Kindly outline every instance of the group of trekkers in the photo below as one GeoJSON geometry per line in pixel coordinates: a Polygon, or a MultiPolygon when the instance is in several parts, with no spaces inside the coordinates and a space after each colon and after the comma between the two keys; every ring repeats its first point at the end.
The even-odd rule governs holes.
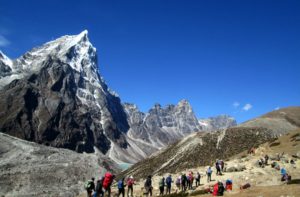
{"type": "MultiPolygon", "coordinates": [[[[195,185],[196,187],[200,186],[201,175],[198,171],[194,176],[194,173],[191,171],[187,173],[188,174],[183,173],[179,176],[177,178],[175,182],[177,188],[175,192],[185,192],[188,190],[193,190],[195,185]]],[[[225,183],[226,187],[224,187],[224,183],[220,181],[219,181],[211,188],[205,189],[206,191],[211,193],[215,196],[223,196],[224,191],[227,190],[232,190],[232,180],[228,179],[225,183]]],[[[166,177],[161,177],[159,181],[159,188],[160,192],[159,195],[166,195],[171,193],[171,189],[173,181],[171,175],[169,175],[165,178],[166,177]],[[166,193],[165,191],[164,193],[165,189],[166,187],[166,193]]],[[[145,190],[144,194],[147,196],[152,196],[152,185],[150,185],[146,183],[151,183],[151,176],[148,176],[144,186],[145,186],[145,190]]],[[[211,177],[212,171],[210,166],[207,170],[207,174],[208,178],[207,182],[211,182],[211,177]]],[[[219,162],[222,160],[217,160],[218,164],[221,164],[220,168],[223,170],[222,164],[219,162]]],[[[217,170],[218,174],[221,174],[218,172],[217,170]]]]}
{"type": "Polygon", "coordinates": [[[95,184],[95,180],[94,176],[91,180],[88,180],[85,184],[85,188],[87,192],[87,197],[103,197],[106,192],[108,195],[108,197],[110,197],[111,191],[111,186],[115,177],[116,176],[109,172],[106,172],[104,176],[99,177],[99,178],[96,183],[96,187],[95,184]]]}
{"type": "MultiPolygon", "coordinates": [[[[102,176],[97,180],[96,187],[94,181],[96,180],[93,178],[85,183],[85,188],[87,192],[87,197],[103,197],[107,192],[107,196],[110,197],[111,193],[111,188],[113,181],[115,177],[112,173],[108,172],[106,172],[103,178],[102,176]]],[[[133,197],[133,186],[135,182],[132,175],[125,182],[125,178],[120,179],[117,184],[118,188],[118,196],[122,195],[122,197],[126,196],[125,195],[125,189],[127,185],[127,197],[133,197]]]]}
{"type": "MultiPolygon", "coordinates": [[[[105,193],[109,197],[110,197],[111,193],[111,188],[113,181],[115,177],[112,173],[106,172],[104,176],[102,176],[97,180],[95,185],[95,177],[85,183],[85,188],[87,192],[87,197],[104,197],[105,193]]],[[[194,181],[196,187],[200,186],[201,174],[198,172],[194,174],[191,170],[188,174],[183,173],[176,179],[175,183],[177,188],[175,192],[185,192],[193,189],[194,181]]],[[[133,197],[133,186],[135,182],[132,175],[125,180],[125,178],[121,178],[117,183],[118,191],[118,196],[122,195],[124,197],[125,195],[125,189],[127,186],[127,197],[133,197]]],[[[159,190],[161,195],[171,194],[171,189],[173,181],[172,177],[173,176],[169,174],[166,178],[162,176],[159,182],[159,190]]],[[[152,177],[153,176],[149,175],[146,180],[144,184],[144,195],[148,196],[152,196],[153,189],[152,182],[152,177]]],[[[216,165],[217,175],[221,175],[224,167],[224,162],[221,160],[217,160],[216,165]]],[[[219,194],[223,193],[222,188],[223,183],[218,182],[214,187],[211,192],[217,193],[219,194]],[[220,188],[217,192],[216,188],[220,188]]],[[[210,166],[206,173],[208,178],[207,182],[211,181],[212,170],[210,166]]],[[[226,188],[232,188],[232,181],[228,181],[226,184],[226,188]]]]}
{"type": "MultiPolygon", "coordinates": [[[[111,193],[111,186],[115,177],[112,173],[108,172],[106,172],[103,178],[102,175],[97,181],[95,187],[95,178],[93,178],[85,183],[85,188],[87,192],[87,197],[104,197],[104,196],[107,192],[107,196],[110,197],[111,193]]],[[[118,196],[122,195],[122,197],[126,196],[125,195],[125,188],[127,185],[128,189],[127,192],[127,196],[133,197],[133,190],[134,180],[132,176],[131,176],[126,180],[126,184],[125,182],[125,178],[122,178],[122,179],[118,181],[118,196]]]]}
{"type": "MultiPolygon", "coordinates": [[[[284,155],[284,153],[281,154],[277,153],[276,157],[272,159],[275,160],[276,160],[271,163],[271,167],[275,169],[276,170],[280,171],[281,177],[281,181],[285,181],[287,182],[291,180],[291,176],[289,175],[284,167],[280,167],[279,163],[275,161],[281,161],[284,155]]],[[[265,156],[260,158],[257,162],[260,167],[263,168],[266,166],[268,166],[269,156],[266,154],[265,156]]],[[[291,164],[292,165],[296,164],[295,163],[295,162],[292,158],[290,161],[286,161],[286,162],[291,164]]],[[[249,154],[255,154],[255,150],[254,148],[249,151],[249,154]]]]}

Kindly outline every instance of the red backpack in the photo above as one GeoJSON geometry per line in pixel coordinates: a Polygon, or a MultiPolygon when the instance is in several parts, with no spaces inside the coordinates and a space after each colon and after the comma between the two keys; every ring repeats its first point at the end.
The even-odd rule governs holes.
{"type": "Polygon", "coordinates": [[[212,192],[213,196],[217,196],[218,194],[218,183],[216,183],[213,188],[213,194],[212,192]]]}
{"type": "Polygon", "coordinates": [[[113,181],[113,175],[111,173],[107,172],[106,172],[104,177],[103,184],[104,185],[102,185],[104,189],[106,189],[110,186],[113,181]]]}
{"type": "Polygon", "coordinates": [[[132,186],[134,184],[134,180],[130,178],[129,178],[127,182],[128,187],[129,186],[132,186]]]}

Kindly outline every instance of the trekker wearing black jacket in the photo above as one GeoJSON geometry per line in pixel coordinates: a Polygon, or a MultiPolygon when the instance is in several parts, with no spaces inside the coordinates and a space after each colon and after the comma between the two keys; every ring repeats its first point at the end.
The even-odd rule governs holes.
{"type": "Polygon", "coordinates": [[[145,181],[144,187],[146,191],[146,196],[149,196],[149,193],[151,197],[152,195],[152,184],[151,175],[149,175],[146,180],[146,183],[145,181]]]}

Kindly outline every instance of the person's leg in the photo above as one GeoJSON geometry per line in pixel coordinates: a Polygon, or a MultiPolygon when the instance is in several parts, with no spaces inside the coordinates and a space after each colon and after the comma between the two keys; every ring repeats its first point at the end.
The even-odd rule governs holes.
{"type": "Polygon", "coordinates": [[[110,197],[111,192],[111,188],[109,186],[107,190],[108,193],[108,197],[110,197]]]}
{"type": "Polygon", "coordinates": [[[133,197],[133,186],[131,186],[131,197],[133,197]]]}

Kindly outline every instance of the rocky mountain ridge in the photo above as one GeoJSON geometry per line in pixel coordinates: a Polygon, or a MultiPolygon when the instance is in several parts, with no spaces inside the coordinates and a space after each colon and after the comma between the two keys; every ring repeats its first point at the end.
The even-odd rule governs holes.
{"type": "Polygon", "coordinates": [[[300,128],[298,124],[300,120],[300,107],[290,107],[288,108],[284,108],[279,111],[274,111],[262,116],[249,121],[252,125],[251,126],[243,124],[214,132],[202,132],[194,133],[163,149],[162,149],[146,159],[137,163],[127,170],[122,173],[121,176],[128,175],[134,175],[139,178],[145,178],[147,175],[152,174],[160,175],[164,173],[177,173],[188,168],[194,168],[198,166],[213,165],[217,158],[226,160],[232,156],[269,141],[277,138],[278,136],[276,124],[272,126],[272,123],[277,122],[279,118],[284,127],[283,134],[300,128]],[[284,119],[282,116],[284,111],[284,119]]]}
{"type": "Polygon", "coordinates": [[[204,119],[199,119],[199,123],[202,127],[202,130],[209,131],[215,131],[221,129],[223,129],[231,127],[238,125],[237,124],[236,120],[231,116],[227,115],[218,115],[220,116],[206,118],[204,119]]]}
{"type": "Polygon", "coordinates": [[[239,125],[239,126],[248,127],[254,127],[252,126],[267,128],[273,131],[273,135],[275,136],[279,136],[284,134],[292,130],[294,130],[300,127],[300,107],[288,107],[279,109],[265,114],[261,116],[245,122],[239,125]]]}

